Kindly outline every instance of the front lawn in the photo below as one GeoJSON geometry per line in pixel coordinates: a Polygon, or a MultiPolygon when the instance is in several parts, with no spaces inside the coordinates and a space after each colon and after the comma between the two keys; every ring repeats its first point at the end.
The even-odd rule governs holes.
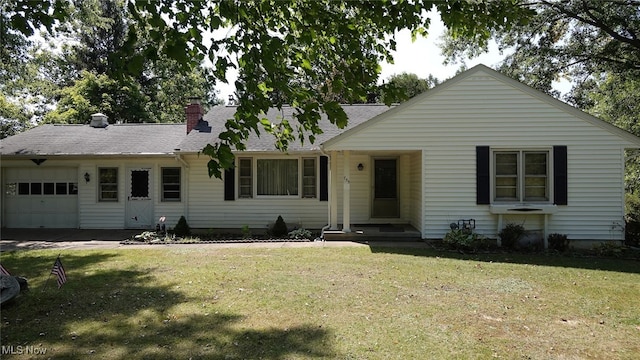
{"type": "Polygon", "coordinates": [[[343,359],[494,358],[521,359],[633,359],[640,355],[640,261],[515,254],[466,255],[421,249],[367,247],[204,249],[195,244],[189,249],[124,249],[104,251],[44,250],[2,253],[1,263],[13,274],[27,276],[32,290],[2,309],[2,359],[305,359],[312,358],[343,359]],[[54,261],[59,252],[69,280],[59,291],[53,277],[42,291],[54,261]]]}

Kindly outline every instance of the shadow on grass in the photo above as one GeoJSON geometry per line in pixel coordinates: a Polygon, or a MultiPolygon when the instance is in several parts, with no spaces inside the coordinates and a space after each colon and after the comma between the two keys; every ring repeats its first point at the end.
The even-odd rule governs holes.
{"type": "MultiPolygon", "coordinates": [[[[184,279],[176,279],[175,283],[159,285],[154,273],[165,270],[161,266],[147,269],[113,269],[113,263],[119,261],[117,253],[97,253],[80,254],[64,252],[61,258],[67,271],[68,282],[59,290],[54,278],[43,288],[57,254],[41,252],[21,252],[2,254],[2,263],[16,275],[23,275],[34,280],[30,290],[2,308],[1,342],[3,359],[17,358],[26,360],[29,350],[46,351],[47,358],[64,359],[92,358],[99,359],[220,359],[250,358],[282,359],[294,356],[317,357],[334,357],[329,330],[312,325],[303,325],[298,327],[257,329],[243,323],[245,316],[217,309],[214,302],[201,297],[193,298],[178,289],[184,279]],[[188,310],[176,310],[182,306],[188,310]]],[[[31,352],[34,358],[42,358],[41,354],[31,352]]]]}
{"type": "Polygon", "coordinates": [[[446,258],[464,260],[469,260],[487,262],[499,262],[517,264],[523,264],[572,268],[579,268],[593,270],[601,270],[628,273],[640,273],[640,261],[636,260],[597,257],[576,253],[559,254],[557,253],[522,253],[499,251],[491,252],[463,253],[453,250],[406,247],[376,246],[375,243],[369,243],[370,248],[373,253],[388,253],[417,256],[446,258]]]}

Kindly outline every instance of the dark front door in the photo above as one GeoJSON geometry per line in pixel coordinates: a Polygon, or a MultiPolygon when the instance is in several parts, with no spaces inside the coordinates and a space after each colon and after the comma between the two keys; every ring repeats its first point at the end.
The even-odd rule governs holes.
{"type": "Polygon", "coordinates": [[[374,159],[374,187],[372,203],[372,212],[371,216],[374,218],[394,218],[399,217],[398,181],[397,159],[374,159]]]}

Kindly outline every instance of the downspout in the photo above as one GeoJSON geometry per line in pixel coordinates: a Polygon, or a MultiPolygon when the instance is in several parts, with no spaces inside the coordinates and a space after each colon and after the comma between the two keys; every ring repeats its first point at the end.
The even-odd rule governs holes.
{"type": "MultiPolygon", "coordinates": [[[[184,174],[185,179],[184,194],[185,194],[184,199],[184,213],[185,219],[189,220],[189,171],[185,171],[185,176],[184,174]]],[[[182,158],[180,154],[175,154],[175,159],[179,162],[187,169],[189,169],[189,164],[182,158]]]]}
{"type": "Polygon", "coordinates": [[[331,209],[332,205],[331,200],[331,191],[333,191],[332,187],[331,178],[332,178],[331,173],[331,156],[325,153],[325,152],[321,144],[319,148],[322,155],[326,156],[328,160],[327,159],[328,190],[329,192],[327,202],[327,225],[321,229],[321,237],[322,241],[325,241],[324,232],[331,227],[331,209]]]}

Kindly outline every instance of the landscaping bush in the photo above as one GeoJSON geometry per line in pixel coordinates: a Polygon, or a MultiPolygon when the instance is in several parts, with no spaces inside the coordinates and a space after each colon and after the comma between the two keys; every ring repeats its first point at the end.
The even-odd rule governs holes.
{"type": "Polygon", "coordinates": [[[455,229],[455,228],[448,232],[443,239],[443,243],[452,249],[461,250],[467,250],[476,251],[482,249],[489,249],[495,246],[495,241],[487,238],[474,232],[470,229],[455,229]]]}
{"type": "Polygon", "coordinates": [[[252,238],[252,233],[249,226],[248,225],[244,225],[241,229],[242,237],[244,239],[248,239],[252,238]]]}
{"type": "Polygon", "coordinates": [[[625,200],[625,243],[630,246],[640,246],[640,196],[632,193],[627,193],[625,200]]]}
{"type": "Polygon", "coordinates": [[[561,234],[557,233],[553,233],[548,235],[548,243],[549,249],[554,250],[558,250],[556,251],[562,252],[566,251],[568,249],[569,241],[566,234],[561,234]]]}
{"type": "Polygon", "coordinates": [[[174,229],[174,233],[176,236],[183,237],[188,236],[192,233],[191,232],[190,228],[184,216],[181,216],[174,229]]]}
{"type": "Polygon", "coordinates": [[[283,237],[287,235],[288,233],[288,229],[286,224],[282,217],[283,216],[278,216],[278,217],[271,229],[271,235],[275,237],[283,237]]]}
{"type": "Polygon", "coordinates": [[[477,237],[473,232],[468,229],[453,229],[447,233],[443,239],[444,244],[445,244],[452,248],[457,249],[469,249],[473,248],[474,243],[477,237]]]}
{"type": "Polygon", "coordinates": [[[524,235],[525,231],[524,226],[517,224],[507,224],[498,234],[501,240],[501,246],[510,249],[514,249],[518,243],[518,240],[524,235]]]}
{"type": "Polygon", "coordinates": [[[311,231],[307,230],[303,228],[299,228],[289,232],[289,238],[298,240],[311,239],[312,235],[311,231]]]}

